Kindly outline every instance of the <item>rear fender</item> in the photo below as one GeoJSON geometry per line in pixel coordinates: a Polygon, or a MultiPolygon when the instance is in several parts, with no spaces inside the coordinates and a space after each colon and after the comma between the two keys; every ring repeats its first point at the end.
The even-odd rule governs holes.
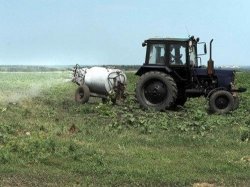
{"type": "Polygon", "coordinates": [[[141,66],[138,70],[135,75],[136,75],[140,76],[150,71],[157,71],[165,73],[171,75],[175,80],[175,81],[179,82],[181,81],[185,81],[185,79],[184,79],[178,75],[175,71],[171,70],[169,67],[165,66],[141,66]]]}
{"type": "Polygon", "coordinates": [[[136,73],[136,75],[140,76],[150,71],[158,71],[163,72],[169,74],[173,71],[171,69],[167,67],[157,66],[141,66],[136,73]]]}
{"type": "Polygon", "coordinates": [[[209,91],[206,95],[206,98],[209,99],[213,93],[217,92],[216,91],[222,90],[229,91],[225,88],[223,87],[219,87],[214,89],[213,89],[209,91]]]}

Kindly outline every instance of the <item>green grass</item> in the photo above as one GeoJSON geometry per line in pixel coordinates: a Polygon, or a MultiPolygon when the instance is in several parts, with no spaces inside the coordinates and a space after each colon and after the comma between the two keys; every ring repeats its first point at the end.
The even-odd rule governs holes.
{"type": "MultiPolygon", "coordinates": [[[[84,105],[77,104],[74,100],[74,93],[77,86],[70,82],[64,81],[69,77],[67,72],[48,73],[0,73],[1,100],[0,107],[0,186],[78,186],[101,186],[105,185],[124,186],[144,185],[149,186],[190,186],[197,182],[206,182],[218,185],[233,186],[250,186],[250,163],[247,158],[250,157],[250,119],[249,115],[250,107],[250,96],[249,92],[241,94],[241,104],[239,109],[227,115],[209,115],[205,98],[189,99],[185,106],[177,111],[156,112],[140,110],[132,94],[122,105],[101,104],[101,100],[94,98],[84,105]]],[[[245,72],[236,74],[238,85],[250,88],[250,74],[245,72]]],[[[128,78],[129,82],[128,91],[133,94],[136,77],[130,72],[128,78]]]]}

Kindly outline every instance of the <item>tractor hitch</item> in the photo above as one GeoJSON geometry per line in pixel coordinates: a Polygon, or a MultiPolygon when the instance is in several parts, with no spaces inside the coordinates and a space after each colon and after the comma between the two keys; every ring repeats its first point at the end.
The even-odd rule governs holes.
{"type": "Polygon", "coordinates": [[[246,92],[247,89],[245,88],[239,87],[241,88],[236,89],[232,89],[231,92],[238,92],[239,93],[246,92]]]}

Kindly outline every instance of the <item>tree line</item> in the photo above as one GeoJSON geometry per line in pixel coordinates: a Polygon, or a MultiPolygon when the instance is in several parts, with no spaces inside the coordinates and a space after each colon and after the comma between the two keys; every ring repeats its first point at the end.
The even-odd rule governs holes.
{"type": "MultiPolygon", "coordinates": [[[[74,65],[56,66],[44,66],[26,65],[0,65],[0,71],[5,72],[39,72],[58,71],[68,71],[73,69],[74,65]]],[[[132,71],[136,70],[141,66],[137,65],[102,65],[102,67],[111,68],[115,68],[120,69],[126,71],[132,71]]],[[[80,67],[86,67],[91,68],[89,67],[94,67],[94,64],[93,66],[89,65],[80,65],[80,67]]],[[[99,64],[98,66],[100,66],[99,64]]]]}

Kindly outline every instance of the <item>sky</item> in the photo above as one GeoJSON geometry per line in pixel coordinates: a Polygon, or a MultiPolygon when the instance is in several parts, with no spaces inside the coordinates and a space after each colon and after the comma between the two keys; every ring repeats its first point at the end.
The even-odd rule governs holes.
{"type": "MultiPolygon", "coordinates": [[[[185,38],[192,35],[209,44],[210,39],[214,38],[213,47],[213,59],[217,66],[229,65],[242,66],[250,65],[248,54],[249,54],[250,28],[250,1],[224,0],[150,0],[39,0],[0,0],[0,65],[73,65],[77,63],[83,65],[139,65],[144,63],[145,53],[145,49],[140,45],[144,40],[153,37],[178,37],[185,38]]],[[[210,55],[202,56],[202,64],[206,64],[209,56],[210,55]]]]}

